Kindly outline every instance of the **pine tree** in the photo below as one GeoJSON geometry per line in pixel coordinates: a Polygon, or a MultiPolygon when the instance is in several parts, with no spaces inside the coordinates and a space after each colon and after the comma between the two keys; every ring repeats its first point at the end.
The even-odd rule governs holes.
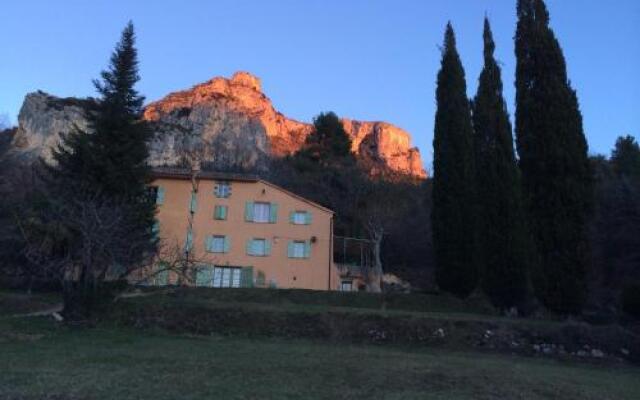
{"type": "Polygon", "coordinates": [[[140,120],[144,98],[133,88],[139,79],[137,54],[133,24],[129,23],[122,33],[122,37],[111,57],[109,68],[101,73],[102,81],[93,81],[100,96],[95,105],[86,112],[91,134],[78,130],[65,137],[62,144],[54,154],[54,158],[58,166],[55,169],[57,174],[68,178],[66,184],[73,182],[78,189],[120,198],[139,199],[145,196],[150,170],[146,162],[148,155],[147,143],[152,134],[140,120]]]}
{"type": "Polygon", "coordinates": [[[517,8],[518,20],[515,40],[517,61],[516,76],[516,136],[524,189],[533,237],[539,256],[539,263],[532,276],[536,294],[547,307],[558,312],[575,313],[580,312],[586,297],[586,270],[589,258],[587,235],[588,216],[592,201],[592,181],[587,154],[587,149],[577,97],[568,80],[564,56],[559,44],[549,25],[549,16],[544,0],[519,0],[517,8]]]}
{"type": "Polygon", "coordinates": [[[147,144],[151,135],[145,124],[140,119],[144,98],[133,88],[139,79],[134,27],[129,22],[111,57],[109,68],[101,73],[101,81],[93,81],[100,96],[86,110],[88,132],[77,129],[64,137],[61,145],[53,152],[54,164],[48,167],[47,185],[53,195],[49,196],[48,206],[54,211],[61,209],[76,220],[58,222],[47,229],[62,226],[66,236],[56,238],[62,251],[59,255],[68,257],[76,272],[74,277],[64,277],[65,314],[88,316],[99,299],[100,288],[107,276],[123,277],[147,263],[156,250],[157,240],[153,231],[156,200],[151,198],[147,185],[150,179],[147,144]],[[96,240],[87,241],[87,232],[77,227],[78,221],[94,222],[103,228],[112,227],[111,232],[117,232],[118,237],[91,238],[105,241],[98,249],[94,248],[96,240]],[[105,220],[117,215],[117,221],[105,220]]]}
{"type": "Polygon", "coordinates": [[[482,287],[495,306],[505,309],[522,305],[528,293],[527,264],[530,258],[530,247],[522,200],[520,174],[515,159],[511,125],[505,101],[502,95],[503,89],[500,69],[494,57],[495,46],[488,18],[484,20],[484,67],[480,75],[478,91],[473,103],[473,119],[475,134],[476,174],[478,214],[478,256],[482,287]]]}
{"type": "Polygon", "coordinates": [[[352,141],[346,132],[342,123],[336,114],[332,112],[320,113],[314,120],[314,129],[307,137],[303,148],[300,155],[323,167],[338,166],[355,163],[355,157],[351,150],[352,141]]]}
{"type": "Polygon", "coordinates": [[[152,136],[144,122],[140,121],[144,97],[139,95],[134,86],[139,80],[137,50],[135,46],[134,25],[130,22],[123,31],[120,41],[111,56],[109,68],[101,73],[102,81],[96,80],[94,84],[100,96],[86,112],[90,134],[78,129],[65,137],[53,156],[56,163],[52,170],[62,189],[76,196],[82,193],[89,195],[100,195],[135,206],[141,229],[147,229],[152,226],[155,212],[155,204],[149,200],[147,187],[150,177],[150,168],[147,163],[148,153],[147,143],[152,136]]]}
{"type": "Polygon", "coordinates": [[[448,22],[442,52],[441,69],[438,74],[436,95],[437,105],[434,134],[434,163],[432,223],[436,265],[436,281],[441,288],[462,297],[468,296],[477,286],[478,274],[476,263],[475,198],[475,176],[473,146],[473,132],[469,101],[466,96],[465,74],[456,47],[455,35],[452,26],[448,22]]]}
{"type": "Polygon", "coordinates": [[[620,177],[624,177],[629,179],[633,182],[640,183],[640,146],[633,136],[628,135],[628,136],[618,138],[611,156],[611,163],[616,174],[620,177]]]}

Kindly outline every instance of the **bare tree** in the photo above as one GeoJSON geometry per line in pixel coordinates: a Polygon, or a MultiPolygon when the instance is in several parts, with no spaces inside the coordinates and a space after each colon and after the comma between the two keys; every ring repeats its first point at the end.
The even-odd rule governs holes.
{"type": "Polygon", "coordinates": [[[73,319],[91,315],[94,309],[109,293],[103,292],[105,282],[113,282],[125,279],[135,271],[152,262],[155,244],[149,242],[149,236],[133,225],[135,221],[130,216],[133,211],[128,204],[96,195],[76,198],[66,201],[61,201],[50,197],[45,190],[39,194],[48,198],[43,208],[39,209],[36,201],[32,206],[14,213],[15,222],[24,245],[22,253],[26,261],[27,274],[57,281],[62,285],[65,305],[65,314],[73,319]]]}

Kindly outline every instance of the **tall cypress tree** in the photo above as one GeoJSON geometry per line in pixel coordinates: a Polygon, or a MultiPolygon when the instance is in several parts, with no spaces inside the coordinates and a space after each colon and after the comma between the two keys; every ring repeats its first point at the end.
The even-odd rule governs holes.
{"type": "Polygon", "coordinates": [[[473,103],[473,121],[475,133],[476,174],[478,214],[478,257],[482,286],[494,305],[501,308],[519,307],[526,298],[528,285],[527,273],[530,247],[522,200],[520,174],[515,159],[511,125],[505,101],[502,94],[503,88],[500,69],[494,57],[495,46],[489,22],[485,17],[484,26],[484,67],[480,75],[478,91],[473,103]]]}
{"type": "Polygon", "coordinates": [[[558,312],[575,313],[580,311],[586,298],[586,270],[589,258],[587,236],[587,221],[592,199],[592,186],[587,149],[577,97],[568,80],[564,56],[559,44],[549,25],[549,16],[544,0],[519,0],[517,6],[518,22],[515,40],[517,61],[516,76],[516,137],[524,187],[534,241],[539,253],[539,264],[532,276],[537,295],[547,307],[558,312]]]}
{"type": "Polygon", "coordinates": [[[432,221],[436,263],[436,281],[441,288],[462,297],[467,296],[477,287],[478,275],[476,266],[475,201],[475,176],[473,146],[473,132],[469,101],[466,95],[465,73],[456,48],[455,34],[449,22],[446,29],[440,70],[438,74],[436,95],[437,105],[434,134],[434,164],[432,221]]]}

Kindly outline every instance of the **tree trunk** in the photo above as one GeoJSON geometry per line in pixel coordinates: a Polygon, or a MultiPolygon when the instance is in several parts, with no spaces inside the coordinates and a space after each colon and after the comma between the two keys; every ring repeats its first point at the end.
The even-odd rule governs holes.
{"type": "Polygon", "coordinates": [[[377,229],[372,233],[374,263],[372,267],[368,269],[368,274],[367,278],[368,282],[368,290],[371,292],[378,293],[382,292],[382,282],[383,270],[381,258],[381,246],[383,237],[383,233],[382,229],[377,229]]]}

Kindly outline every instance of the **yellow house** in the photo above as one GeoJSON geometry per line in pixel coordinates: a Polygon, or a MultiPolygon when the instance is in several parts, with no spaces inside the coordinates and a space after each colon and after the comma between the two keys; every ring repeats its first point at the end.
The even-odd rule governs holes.
{"type": "MultiPolygon", "coordinates": [[[[221,287],[249,287],[300,288],[322,290],[337,290],[341,284],[338,271],[333,262],[333,211],[256,177],[212,172],[193,172],[186,170],[161,168],[154,170],[152,187],[156,190],[158,233],[164,250],[176,249],[198,264],[193,282],[198,286],[221,287]]],[[[155,284],[176,284],[177,274],[158,274],[155,284]]]]}

